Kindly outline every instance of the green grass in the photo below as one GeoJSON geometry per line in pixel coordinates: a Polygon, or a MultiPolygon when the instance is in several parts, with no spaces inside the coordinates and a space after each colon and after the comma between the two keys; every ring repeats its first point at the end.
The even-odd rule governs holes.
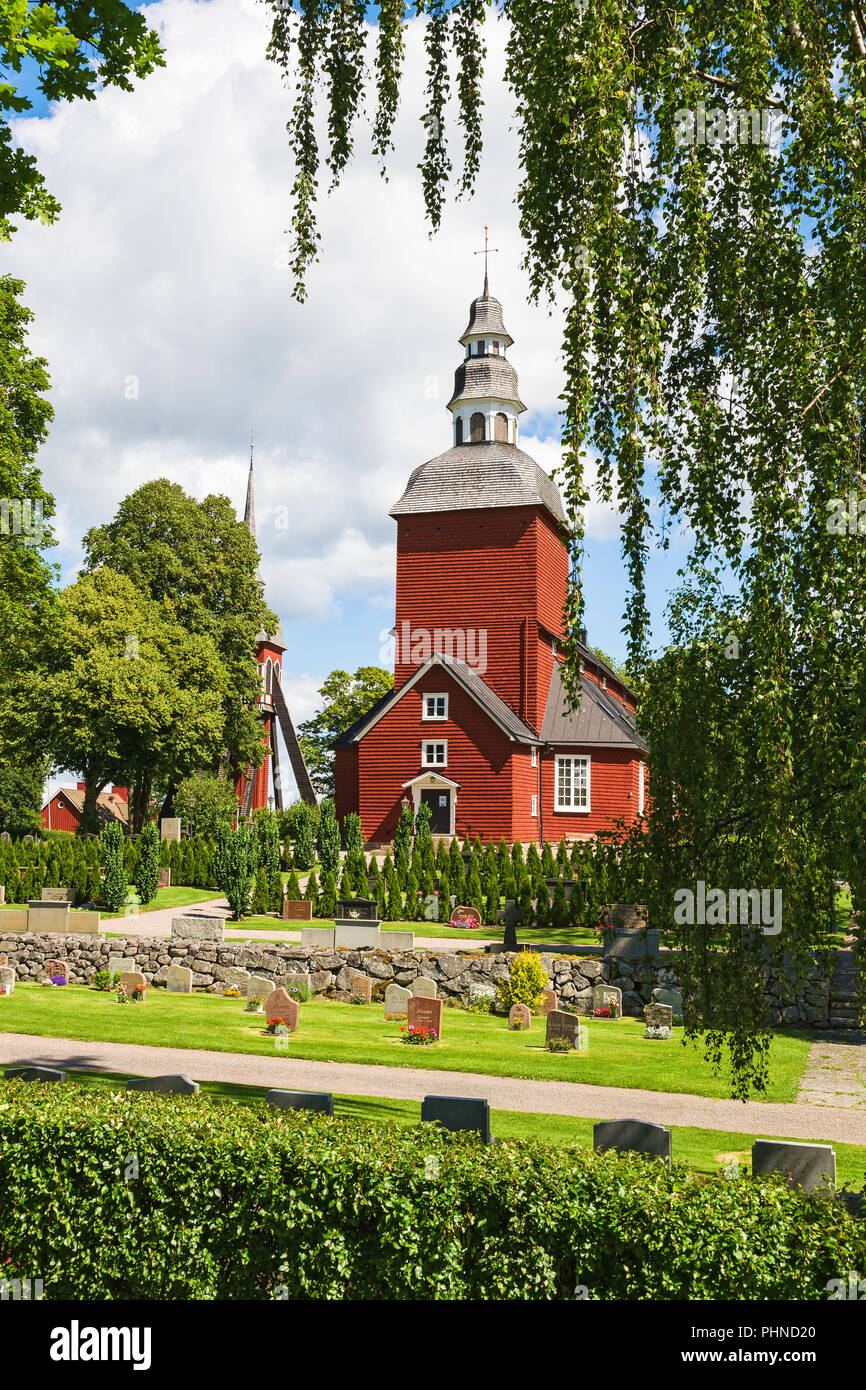
{"type": "MultiPolygon", "coordinates": [[[[380,922],[381,932],[413,932],[420,938],[457,940],[471,947],[478,941],[503,941],[505,929],[483,926],[477,930],[453,928],[444,924],[422,921],[380,922]]],[[[276,934],[289,931],[297,932],[304,926],[329,928],[333,926],[333,920],[314,918],[308,923],[284,921],[272,915],[245,917],[237,922],[227,919],[227,928],[239,932],[249,929],[270,931],[276,934]]],[[[552,929],[517,931],[520,941],[537,941],[554,944],[598,944],[601,936],[595,931],[588,928],[558,930],[552,929]]]]}
{"type": "MultiPolygon", "coordinates": [[[[177,908],[214,900],[219,900],[222,896],[218,889],[203,889],[184,886],[158,888],[156,897],[151,903],[138,909],[138,913],[146,913],[169,908],[177,908]]],[[[111,913],[99,908],[103,920],[110,920],[125,917],[125,913],[111,913]]],[[[128,914],[132,919],[136,914],[128,914]]]]}
{"type": "MultiPolygon", "coordinates": [[[[717,1172],[730,1165],[734,1156],[739,1163],[741,1173],[750,1169],[752,1142],[763,1135],[673,1126],[672,1140],[675,1159],[702,1173],[717,1172]]],[[[503,1139],[535,1139],[554,1146],[573,1144],[592,1147],[594,1119],[499,1110],[492,1111],[491,1127],[495,1137],[503,1139]]],[[[353,1118],[408,1127],[420,1123],[421,1103],[415,1101],[335,1094],[335,1118],[353,1118]]],[[[837,1185],[861,1189],[866,1178],[866,1147],[833,1142],[837,1163],[837,1185]]],[[[254,1105],[263,1101],[268,1088],[204,1080],[200,1085],[202,1095],[215,1102],[254,1105]]],[[[85,1072],[66,1069],[69,1083],[110,1090],[123,1088],[129,1074],[85,1072]]]]}
{"type": "MultiPolygon", "coordinates": [[[[384,1021],[381,1003],[361,1007],[335,1001],[313,1000],[302,1006],[300,1028],[290,1037],[287,1055],[303,1059],[469,1072],[532,1079],[561,1080],[725,1098],[730,1093],[723,1077],[714,1075],[695,1046],[683,1047],[679,1028],[670,1042],[644,1040],[644,1022],[632,1018],[607,1022],[588,1019],[589,1045],[587,1051],[551,1055],[544,1048],[545,1021],[537,1017],[526,1032],[509,1032],[504,1018],[451,1008],[444,1011],[442,1041],[429,1048],[409,1048],[402,1042],[398,1021],[384,1021]]],[[[81,984],[48,990],[39,985],[18,985],[13,995],[0,1001],[0,1017],[4,1031],[95,1041],[106,1041],[274,1056],[275,1040],[264,1033],[262,1016],[244,1014],[241,1000],[210,994],[170,995],[160,989],[151,989],[145,1004],[120,1006],[112,993],[101,993],[81,984]]],[[[788,1032],[777,1034],[772,1043],[770,1084],[761,1099],[778,1102],[794,1101],[811,1042],[806,1036],[788,1032]]]]}

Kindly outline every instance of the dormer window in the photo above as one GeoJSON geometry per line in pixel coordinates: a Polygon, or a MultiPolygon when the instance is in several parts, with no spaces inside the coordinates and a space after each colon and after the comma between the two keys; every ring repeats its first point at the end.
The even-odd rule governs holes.
{"type": "Polygon", "coordinates": [[[495,355],[499,355],[500,347],[498,340],[491,343],[491,352],[495,355]]]}
{"type": "Polygon", "coordinates": [[[479,340],[477,346],[477,355],[486,355],[486,340],[479,340]]]}

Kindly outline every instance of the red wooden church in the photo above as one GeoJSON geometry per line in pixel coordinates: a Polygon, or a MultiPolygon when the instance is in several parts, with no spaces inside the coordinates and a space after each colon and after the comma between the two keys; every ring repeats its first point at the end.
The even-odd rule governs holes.
{"type": "Polygon", "coordinates": [[[391,513],[397,524],[395,687],[335,743],[336,814],[359,811],[367,843],[390,842],[403,804],[431,803],[433,833],[523,841],[585,838],[621,819],[631,822],[644,811],[645,745],[635,728],[633,692],[581,642],[580,706],[569,711],[562,679],[563,618],[569,566],[567,521],[556,485],[518,444],[520,401],[516,372],[505,354],[513,342],[504,325],[501,304],[489,294],[486,274],[483,294],[472,303],[449,409],[453,418],[453,446],[416,469],[391,513]]]}

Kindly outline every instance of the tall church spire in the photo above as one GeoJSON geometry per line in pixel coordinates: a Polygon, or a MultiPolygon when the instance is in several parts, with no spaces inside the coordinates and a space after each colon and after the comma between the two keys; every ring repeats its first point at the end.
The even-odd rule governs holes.
{"type": "Polygon", "coordinates": [[[250,460],[244,516],[244,521],[253,537],[256,537],[253,464],[253,433],[251,430],[250,441],[250,460]]]}

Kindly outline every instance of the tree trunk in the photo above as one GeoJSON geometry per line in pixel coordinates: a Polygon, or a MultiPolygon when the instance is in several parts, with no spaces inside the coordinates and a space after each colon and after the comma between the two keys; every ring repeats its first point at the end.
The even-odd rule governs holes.
{"type": "Polygon", "coordinates": [[[97,799],[105,783],[99,775],[93,772],[85,771],[85,793],[80,830],[81,834],[99,834],[100,826],[97,811],[97,799]]]}

